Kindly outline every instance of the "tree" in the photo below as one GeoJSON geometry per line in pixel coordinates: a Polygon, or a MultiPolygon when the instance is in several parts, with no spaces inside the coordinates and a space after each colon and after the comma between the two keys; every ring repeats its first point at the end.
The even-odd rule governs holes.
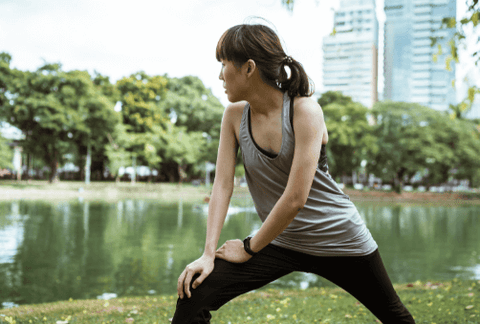
{"type": "MultiPolygon", "coordinates": [[[[478,0],[466,0],[467,8],[466,16],[457,21],[456,17],[444,17],[442,20],[442,28],[456,28],[456,32],[452,40],[450,40],[448,44],[450,48],[450,59],[459,62],[458,49],[458,45],[464,45],[470,41],[469,38],[476,37],[475,32],[478,26],[480,19],[480,8],[478,0]]],[[[472,53],[476,66],[480,60],[480,50],[472,53]]],[[[432,46],[435,45],[439,38],[432,38],[432,46]]],[[[476,40],[478,44],[480,40],[476,40]]]]}
{"type": "Polygon", "coordinates": [[[427,183],[431,184],[444,183],[454,176],[453,170],[457,170],[455,177],[460,179],[465,176],[473,177],[474,171],[479,164],[476,154],[480,148],[480,141],[478,141],[478,133],[472,123],[458,120],[452,120],[443,113],[414,103],[390,102],[380,102],[375,104],[372,110],[376,123],[372,134],[377,138],[378,151],[370,160],[367,169],[385,180],[392,180],[397,191],[401,191],[405,179],[409,179],[419,171],[424,172],[427,183]]]}
{"type": "Polygon", "coordinates": [[[4,52],[0,53],[0,108],[8,102],[8,90],[7,85],[10,81],[12,74],[12,72],[10,68],[10,64],[12,57],[7,53],[4,52]]]}
{"type": "Polygon", "coordinates": [[[67,153],[79,153],[79,143],[87,145],[92,140],[100,138],[103,132],[108,131],[117,120],[114,115],[113,106],[103,94],[94,88],[90,75],[85,71],[63,71],[60,64],[46,64],[33,72],[10,69],[7,76],[5,65],[6,60],[3,59],[2,79],[7,77],[9,81],[4,95],[8,100],[3,102],[0,113],[7,118],[8,122],[22,131],[26,138],[22,144],[25,152],[41,158],[50,168],[49,182],[56,180],[57,169],[67,153]]]}
{"type": "MultiPolygon", "coordinates": [[[[7,85],[11,76],[10,64],[11,58],[10,54],[4,53],[0,53],[0,113],[3,109],[1,108],[8,102],[7,85]]],[[[7,140],[0,135],[0,170],[6,168],[12,168],[12,162],[13,154],[11,148],[7,145],[7,140]]],[[[2,114],[0,114],[0,120],[6,117],[2,114]]]]}
{"type": "Polygon", "coordinates": [[[327,146],[328,157],[330,172],[335,176],[346,176],[351,174],[359,169],[362,161],[367,159],[371,152],[376,152],[376,141],[371,132],[371,128],[368,123],[368,109],[359,103],[353,102],[351,98],[340,93],[330,91],[323,94],[318,101],[322,107],[329,135],[329,143],[327,146]]]}
{"type": "Polygon", "coordinates": [[[449,106],[449,110],[450,116],[452,119],[465,119],[468,112],[472,109],[475,99],[476,94],[480,94],[480,89],[475,86],[473,86],[468,89],[467,97],[458,104],[454,105],[450,104],[449,106]]]}
{"type": "Polygon", "coordinates": [[[480,152],[480,128],[478,127],[478,123],[468,120],[463,120],[455,119],[448,122],[442,130],[445,142],[453,149],[455,157],[455,163],[449,167],[449,178],[453,178],[459,180],[468,179],[471,185],[476,186],[480,185],[480,161],[478,158],[478,152],[480,152]]]}
{"type": "Polygon", "coordinates": [[[78,152],[76,164],[81,166],[81,170],[85,170],[87,174],[81,176],[85,176],[87,183],[90,179],[90,169],[95,170],[102,174],[105,166],[103,162],[107,159],[105,150],[105,146],[108,142],[108,134],[114,133],[115,126],[121,122],[121,114],[115,111],[114,107],[119,97],[119,93],[113,84],[110,83],[109,78],[98,73],[97,72],[92,80],[92,85],[89,89],[88,98],[85,103],[84,108],[85,108],[82,116],[87,130],[86,132],[77,132],[74,138],[78,148],[78,152]]]}
{"type": "Polygon", "coordinates": [[[343,93],[339,91],[328,91],[324,93],[321,96],[318,100],[318,102],[321,107],[325,107],[330,104],[332,103],[336,103],[340,105],[344,106],[348,104],[353,103],[352,97],[343,95],[343,93]]]}
{"type": "Polygon", "coordinates": [[[207,89],[199,78],[192,76],[188,76],[181,78],[168,78],[166,97],[162,104],[165,113],[169,115],[174,126],[168,134],[167,144],[162,151],[162,156],[166,158],[162,162],[162,172],[172,181],[177,178],[181,178],[180,173],[185,172],[187,176],[198,175],[202,171],[206,161],[215,162],[218,148],[220,129],[224,108],[218,99],[207,89]]]}
{"type": "Polygon", "coordinates": [[[131,153],[127,150],[131,145],[129,136],[126,130],[127,127],[122,123],[118,123],[115,128],[112,134],[108,134],[109,144],[105,145],[105,153],[108,160],[107,165],[110,173],[114,176],[117,183],[120,181],[119,170],[120,168],[131,164],[131,153]]]}
{"type": "Polygon", "coordinates": [[[219,140],[221,122],[224,110],[223,106],[218,99],[212,93],[210,89],[206,89],[199,77],[189,76],[181,78],[169,78],[167,85],[168,92],[163,103],[166,112],[174,118],[174,125],[178,127],[185,127],[186,132],[198,132],[202,134],[208,139],[202,149],[201,159],[213,162],[216,161],[216,157],[219,140]]]}
{"type": "Polygon", "coordinates": [[[125,148],[136,158],[138,158],[138,162],[148,166],[153,169],[158,169],[162,158],[159,151],[163,144],[170,121],[162,108],[161,101],[165,98],[167,79],[162,76],[150,76],[143,72],[138,72],[129,77],[125,77],[116,82],[116,86],[120,93],[120,99],[122,106],[122,118],[125,125],[128,136],[130,136],[129,147],[125,148]]]}
{"type": "Polygon", "coordinates": [[[8,144],[8,143],[7,139],[6,139],[0,135],[0,173],[2,169],[7,169],[7,168],[11,169],[13,166],[12,164],[13,154],[12,150],[8,144]]]}

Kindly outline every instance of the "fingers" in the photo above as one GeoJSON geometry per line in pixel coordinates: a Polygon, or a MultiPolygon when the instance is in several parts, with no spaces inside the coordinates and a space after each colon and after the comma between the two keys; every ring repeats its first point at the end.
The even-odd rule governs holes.
{"type": "Polygon", "coordinates": [[[184,287],[185,292],[188,298],[192,297],[191,296],[190,287],[190,285],[193,275],[195,274],[195,272],[187,268],[189,267],[187,265],[186,274],[186,275],[183,287],[184,287]]]}
{"type": "Polygon", "coordinates": [[[178,280],[177,287],[177,293],[180,298],[183,299],[184,295],[184,282],[187,270],[185,269],[180,276],[178,280]]]}
{"type": "Polygon", "coordinates": [[[209,274],[204,271],[205,272],[202,272],[200,276],[196,279],[192,285],[192,288],[195,289],[200,285],[209,274]]]}
{"type": "Polygon", "coordinates": [[[183,271],[178,280],[177,287],[177,293],[181,300],[182,299],[183,299],[185,295],[185,293],[189,299],[191,297],[190,288],[190,283],[195,272],[193,271],[187,266],[185,270],[183,271]]]}

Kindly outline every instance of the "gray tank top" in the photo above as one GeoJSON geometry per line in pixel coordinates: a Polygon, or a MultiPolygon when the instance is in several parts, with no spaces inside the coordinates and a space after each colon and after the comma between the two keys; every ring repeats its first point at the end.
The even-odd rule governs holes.
{"type": "MultiPolygon", "coordinates": [[[[271,244],[297,251],[318,256],[360,256],[369,254],[377,249],[377,245],[354,205],[338,186],[331,176],[317,167],[313,183],[306,204],[289,225],[278,237],[273,240],[271,244]]],[[[239,132],[239,143],[242,153],[248,187],[254,202],[257,212],[263,223],[286,188],[294,153],[295,143],[294,133],[290,121],[290,106],[291,100],[286,91],[284,95],[282,119],[282,143],[280,151],[276,157],[270,157],[260,151],[249,131],[249,115],[250,105],[247,103],[244,109],[239,132]]]]}

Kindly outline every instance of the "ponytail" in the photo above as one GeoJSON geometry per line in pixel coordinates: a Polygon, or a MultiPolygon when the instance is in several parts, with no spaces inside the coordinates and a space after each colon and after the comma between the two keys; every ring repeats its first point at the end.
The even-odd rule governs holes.
{"type": "Polygon", "coordinates": [[[287,90],[290,97],[297,97],[295,96],[308,97],[313,94],[313,90],[311,87],[313,83],[309,78],[304,69],[301,63],[295,60],[289,56],[286,56],[282,64],[280,71],[280,75],[278,81],[279,88],[284,92],[287,90]],[[290,72],[290,76],[289,78],[285,68],[288,66],[290,72]]]}
{"type": "Polygon", "coordinates": [[[283,92],[288,92],[290,97],[302,96],[307,98],[313,94],[313,83],[309,78],[301,64],[286,54],[276,33],[270,27],[263,25],[250,25],[244,24],[232,27],[225,32],[220,39],[217,45],[216,52],[216,57],[218,61],[225,59],[234,63],[237,67],[241,66],[250,59],[254,60],[258,68],[263,81],[270,85],[279,89],[283,92]],[[291,72],[289,76],[286,70],[287,66],[291,72]]]}

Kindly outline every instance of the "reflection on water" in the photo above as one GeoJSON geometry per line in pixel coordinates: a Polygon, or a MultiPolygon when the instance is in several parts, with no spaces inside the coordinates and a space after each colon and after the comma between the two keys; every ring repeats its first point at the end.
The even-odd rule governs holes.
{"type": "MultiPolygon", "coordinates": [[[[115,203],[76,201],[63,202],[23,201],[0,202],[0,302],[5,308],[18,304],[47,302],[57,300],[96,298],[106,299],[126,295],[175,294],[177,277],[186,265],[201,255],[205,240],[207,205],[186,203],[181,200],[177,203],[164,203],[142,200],[125,200],[115,203]]],[[[393,282],[409,282],[419,280],[443,280],[457,277],[475,279],[480,279],[480,206],[451,206],[390,204],[374,202],[364,202],[356,204],[379,246],[385,264],[393,282]]],[[[219,244],[229,239],[242,238],[258,230],[262,224],[255,212],[252,200],[248,196],[233,198],[220,239],[219,244]]],[[[304,288],[330,284],[313,274],[293,273],[276,281],[269,286],[278,288],[293,287],[304,288]]]]}

